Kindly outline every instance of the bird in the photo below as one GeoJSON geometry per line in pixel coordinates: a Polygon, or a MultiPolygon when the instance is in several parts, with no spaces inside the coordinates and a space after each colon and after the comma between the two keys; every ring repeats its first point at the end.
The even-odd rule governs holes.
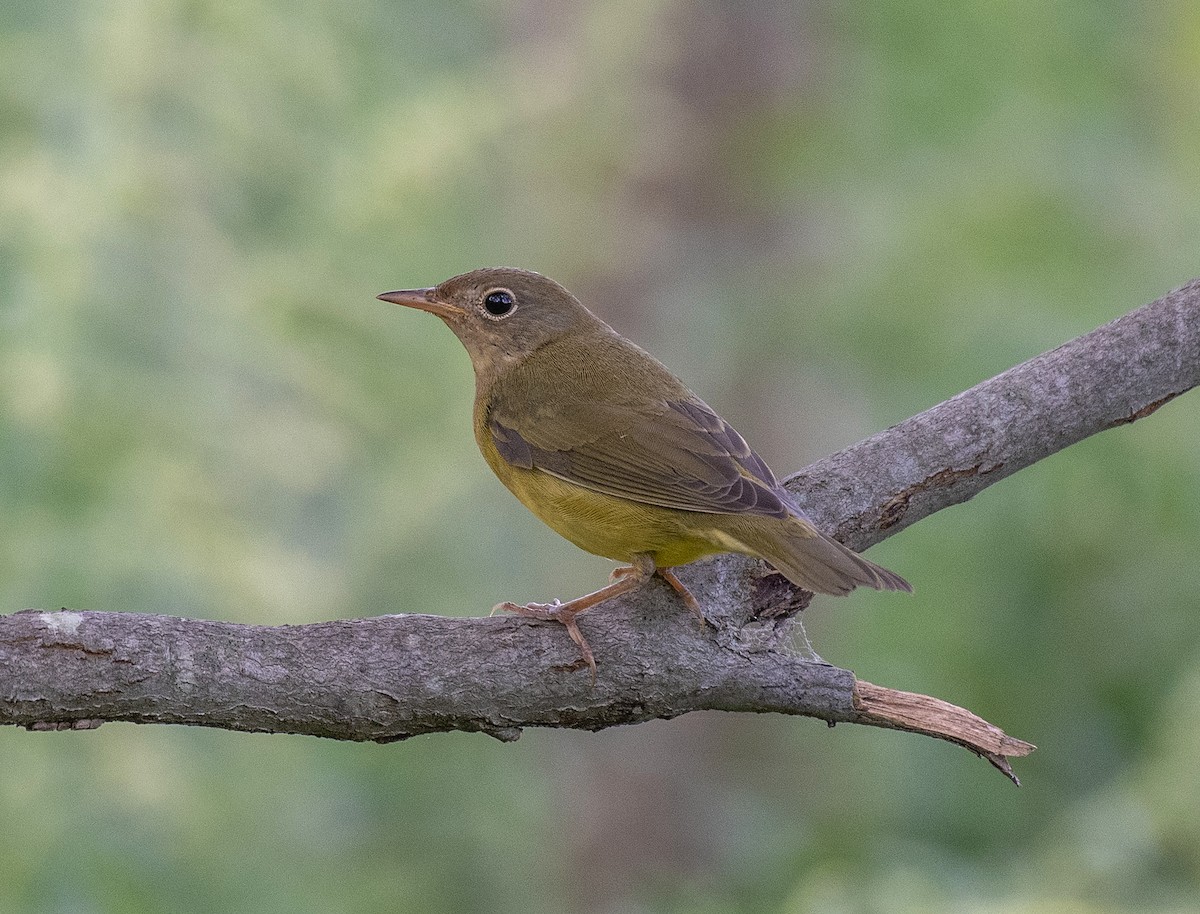
{"type": "Polygon", "coordinates": [[[671,569],[708,555],[731,552],[764,559],[797,587],[817,593],[845,595],[857,587],[912,592],[911,584],[895,573],[874,564],[818,529],[767,465],[736,430],[653,356],[615,331],[560,284],[539,273],[508,267],[475,268],[432,287],[380,293],[379,300],[436,314],[467,349],[475,372],[474,434],[485,461],[502,483],[540,520],[582,550],[623,563],[607,586],[565,602],[517,604],[505,601],[494,608],[564,625],[596,682],[596,659],[576,620],[580,614],[657,576],[670,585],[703,624],[700,603],[671,569]]]}

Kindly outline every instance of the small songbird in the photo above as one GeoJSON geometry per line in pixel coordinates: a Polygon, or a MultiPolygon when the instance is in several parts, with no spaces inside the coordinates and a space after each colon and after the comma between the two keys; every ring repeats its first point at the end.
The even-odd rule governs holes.
{"type": "Polygon", "coordinates": [[[564,624],[595,678],[595,658],[575,619],[581,613],[658,575],[671,585],[703,623],[704,618],[696,599],[669,569],[713,553],[732,552],[764,558],[795,585],[816,592],[843,596],[859,585],[912,592],[903,578],[870,562],[817,529],[745,440],[655,358],[614,331],[559,284],[539,274],[512,268],[484,268],[451,278],[436,287],[383,293],[378,299],[434,313],[449,326],[469,352],[477,379],[473,429],[480,449],[493,472],[538,518],[581,549],[630,565],[613,572],[614,583],[565,603],[501,604],[496,608],[564,624]]]}

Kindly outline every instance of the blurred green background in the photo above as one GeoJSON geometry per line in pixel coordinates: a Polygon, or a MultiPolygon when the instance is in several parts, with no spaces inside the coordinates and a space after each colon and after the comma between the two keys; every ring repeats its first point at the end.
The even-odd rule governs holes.
{"type": "MultiPolygon", "coordinates": [[[[565,597],[602,583],[609,568],[546,531],[490,476],[471,439],[469,360],[439,321],[375,302],[379,290],[430,284],[479,265],[512,264],[548,273],[669,364],[786,473],[1160,295],[1200,273],[1200,7],[1192,3],[679,2],[173,2],[9,3],[0,12],[0,612],[66,606],[281,624],[405,611],[479,615],[497,601],[565,597]]],[[[929,739],[807,720],[710,714],[598,734],[529,731],[515,746],[457,733],[379,747],[179,728],[108,725],[93,733],[0,732],[0,912],[99,912],[1156,912],[1200,910],[1200,495],[1196,393],[1144,421],[1077,445],[870,551],[917,586],[911,601],[872,593],[813,604],[806,627],[822,655],[872,681],[960,702],[1040,748],[1018,764],[1020,791],[964,751],[929,739]]]]}

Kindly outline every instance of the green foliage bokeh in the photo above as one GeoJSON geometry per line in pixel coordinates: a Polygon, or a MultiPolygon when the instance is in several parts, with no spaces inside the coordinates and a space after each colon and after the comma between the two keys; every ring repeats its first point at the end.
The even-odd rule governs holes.
{"type": "MultiPolygon", "coordinates": [[[[781,475],[1158,296],[1200,273],[1200,13],[1192,4],[835,4],[383,2],[0,4],[0,613],[62,606],[283,624],[402,611],[479,614],[499,600],[564,597],[601,583],[608,567],[543,530],[489,475],[470,438],[470,364],[437,320],[380,304],[372,296],[493,263],[529,267],[559,278],[620,330],[657,353],[745,433],[781,475]]],[[[873,594],[817,602],[805,621],[819,652],[869,680],[955,700],[1041,747],[1019,766],[1020,792],[959,749],[911,736],[787,719],[704,715],[597,735],[530,731],[512,747],[460,733],[383,747],[119,724],[80,734],[0,733],[0,912],[422,912],[1187,911],[1200,895],[1200,620],[1200,481],[1197,408],[1187,396],[1147,420],[1078,445],[871,550],[917,585],[913,600],[873,594]]]]}

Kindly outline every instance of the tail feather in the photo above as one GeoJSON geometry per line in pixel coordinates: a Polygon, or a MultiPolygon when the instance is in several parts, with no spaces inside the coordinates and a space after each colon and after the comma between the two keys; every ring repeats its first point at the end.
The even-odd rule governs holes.
{"type": "Polygon", "coordinates": [[[867,560],[839,542],[817,530],[804,520],[798,524],[790,523],[783,535],[771,537],[769,541],[754,544],[754,550],[797,586],[819,593],[845,595],[860,585],[882,590],[912,592],[912,586],[900,576],[867,560]]]}

